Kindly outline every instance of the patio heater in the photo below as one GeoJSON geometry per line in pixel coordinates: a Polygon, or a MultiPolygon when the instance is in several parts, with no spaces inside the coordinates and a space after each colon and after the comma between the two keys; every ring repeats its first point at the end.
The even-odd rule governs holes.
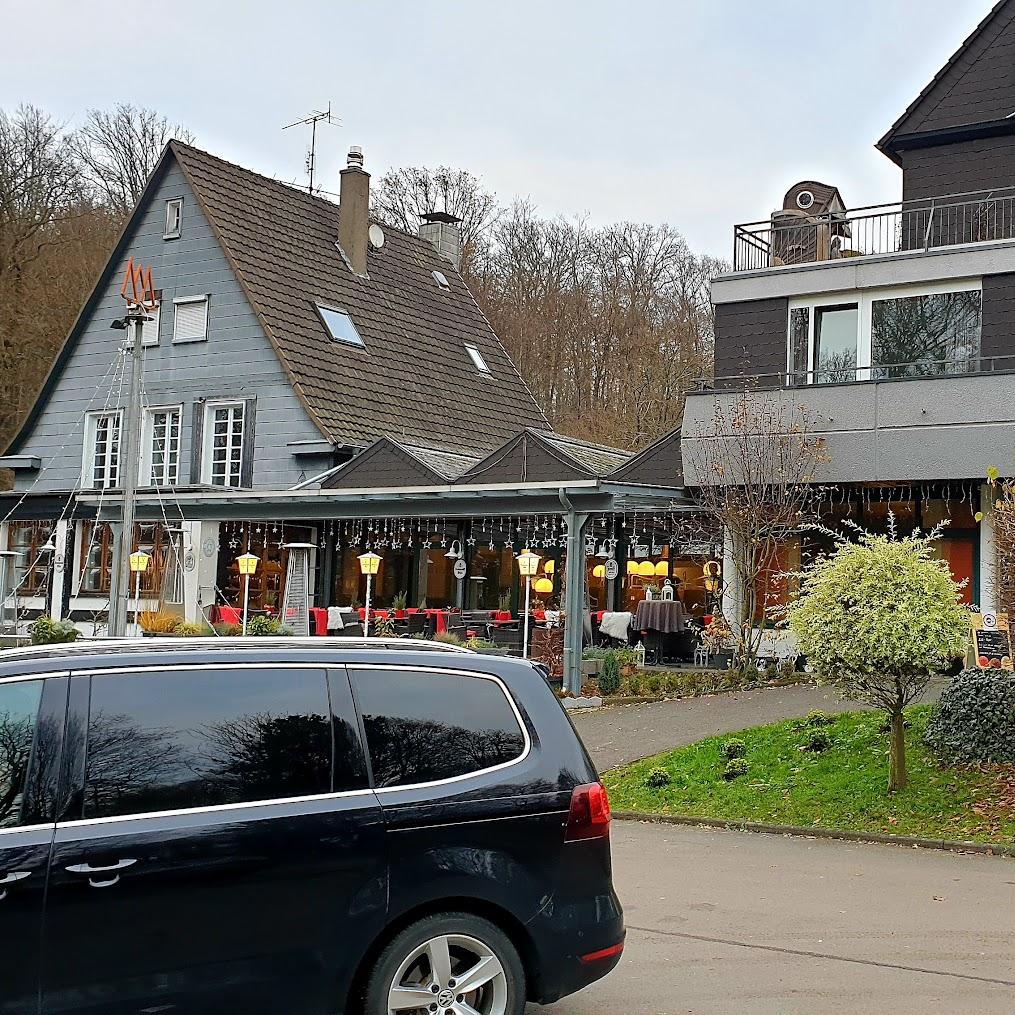
{"type": "Polygon", "coordinates": [[[285,588],[282,605],[281,620],[284,626],[290,628],[297,637],[310,637],[310,552],[316,548],[315,544],[305,543],[286,543],[282,548],[288,551],[288,559],[285,588]]]}
{"type": "Polygon", "coordinates": [[[135,622],[136,636],[141,637],[140,614],[141,592],[140,588],[142,576],[147,572],[152,560],[151,555],[145,551],[137,550],[128,556],[129,569],[134,578],[135,622]]]}
{"type": "Polygon", "coordinates": [[[369,628],[372,585],[372,578],[378,574],[382,557],[371,551],[358,556],[361,572],[366,578],[366,589],[365,608],[363,625],[364,631],[364,637],[369,637],[369,628]]]}
{"type": "Polygon", "coordinates": [[[17,566],[18,558],[22,555],[17,551],[0,551],[0,636],[9,632],[13,636],[17,636],[18,607],[17,602],[17,566]]]}
{"type": "Polygon", "coordinates": [[[243,607],[242,618],[242,635],[246,636],[247,632],[250,580],[256,573],[260,558],[248,552],[237,557],[236,561],[239,572],[244,581],[243,607]]]}
{"type": "Polygon", "coordinates": [[[525,548],[516,558],[518,564],[519,572],[525,583],[525,603],[523,623],[523,658],[528,658],[528,642],[530,607],[530,601],[532,578],[537,574],[541,557],[530,550],[525,548]]]}

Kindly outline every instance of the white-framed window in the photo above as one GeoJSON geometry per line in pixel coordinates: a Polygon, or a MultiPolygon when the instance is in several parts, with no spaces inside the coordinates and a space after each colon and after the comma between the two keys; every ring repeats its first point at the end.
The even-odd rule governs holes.
{"type": "Polygon", "coordinates": [[[982,315],[982,287],[979,279],[915,286],[896,287],[851,294],[835,294],[793,299],[789,305],[787,371],[789,382],[798,385],[963,373],[979,370],[982,315]]]}
{"type": "Polygon", "coordinates": [[[173,342],[178,344],[192,342],[205,341],[208,336],[208,310],[209,300],[207,295],[174,298],[174,323],[173,342]]]}
{"type": "Polygon", "coordinates": [[[179,238],[181,234],[182,224],[182,218],[183,198],[175,198],[166,201],[165,227],[163,237],[165,240],[179,238]]]}
{"type": "Polygon", "coordinates": [[[180,440],[182,417],[182,408],[178,406],[146,408],[142,422],[142,447],[141,470],[139,479],[140,485],[157,487],[177,485],[179,478],[180,440]]]}
{"type": "Polygon", "coordinates": [[[364,346],[364,342],[350,315],[346,312],[337,308],[316,304],[316,308],[331,337],[337,341],[353,345],[364,346]]]}
{"type": "Polygon", "coordinates": [[[95,489],[103,489],[117,486],[119,477],[122,412],[118,410],[90,413],[86,419],[82,477],[82,487],[95,489]]]}
{"type": "Polygon", "coordinates": [[[465,348],[477,370],[483,373],[488,374],[493,373],[476,345],[469,343],[465,343],[465,348]]]}
{"type": "Polygon", "coordinates": [[[202,482],[215,486],[238,487],[242,482],[244,446],[246,434],[246,422],[245,403],[241,401],[218,401],[206,403],[205,412],[202,463],[202,482]]]}

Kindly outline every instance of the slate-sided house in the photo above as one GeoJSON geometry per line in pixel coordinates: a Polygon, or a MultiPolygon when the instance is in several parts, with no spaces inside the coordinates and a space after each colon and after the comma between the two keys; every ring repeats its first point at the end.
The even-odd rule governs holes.
{"type": "MultiPolygon", "coordinates": [[[[313,544],[311,583],[315,605],[345,605],[363,595],[356,555],[375,548],[385,557],[376,601],[384,605],[400,593],[438,605],[494,606],[506,591],[517,599],[515,556],[524,538],[562,565],[567,517],[579,551],[617,531],[616,510],[664,511],[681,503],[676,477],[631,466],[645,458],[554,434],[458,272],[458,222],[440,211],[427,217],[417,236],[369,222],[369,180],[358,149],[351,150],[338,204],[257,175],[189,146],[171,142],[67,341],[31,414],[0,464],[15,471],[15,492],[0,499],[0,549],[19,550],[18,599],[26,620],[43,612],[101,625],[108,607],[125,469],[136,468],[140,486],[135,544],[153,551],[153,565],[143,580],[141,608],[164,605],[193,619],[241,598],[236,556],[250,550],[262,560],[250,590],[253,609],[278,609],[290,542],[313,544]],[[121,451],[127,392],[124,333],[110,327],[125,311],[118,289],[128,256],[152,268],[161,303],[157,319],[143,326],[144,382],[140,462],[127,464],[121,451]],[[447,550],[457,542],[471,571],[468,585],[456,584],[447,550]]],[[[584,594],[583,574],[588,571],[599,606],[625,593],[622,577],[608,590],[585,553],[574,552],[575,596],[584,594]]]]}
{"type": "MultiPolygon", "coordinates": [[[[850,211],[828,185],[806,181],[791,188],[778,211],[765,220],[735,227],[734,271],[712,283],[716,321],[715,388],[689,396],[683,426],[683,459],[688,486],[715,481],[694,473],[696,443],[714,436],[713,414],[747,384],[760,397],[808,407],[825,438],[830,460],[816,478],[829,487],[830,515],[850,517],[869,529],[885,526],[889,508],[903,530],[950,521],[940,546],[955,575],[968,581],[967,599],[989,609],[994,603],[994,556],[989,501],[981,487],[989,465],[1010,471],[1015,453],[1015,0],[1001,0],[876,145],[902,172],[902,202],[850,211]],[[974,516],[981,507],[988,517],[980,525],[974,516]]],[[[812,537],[800,537],[773,566],[791,570],[813,546],[812,537]]]]}

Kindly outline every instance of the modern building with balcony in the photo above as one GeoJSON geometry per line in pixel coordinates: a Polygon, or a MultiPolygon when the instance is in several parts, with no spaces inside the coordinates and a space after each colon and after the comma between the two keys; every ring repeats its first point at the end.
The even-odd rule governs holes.
{"type": "MultiPolygon", "coordinates": [[[[691,487],[718,480],[695,474],[696,442],[717,439],[716,418],[743,390],[802,410],[825,439],[827,458],[814,477],[826,493],[827,514],[876,530],[887,525],[890,512],[901,532],[948,522],[938,546],[956,577],[966,581],[966,598],[986,609],[997,604],[989,497],[983,483],[989,466],[1008,473],[1015,464],[1015,0],[1001,0],[876,145],[902,172],[902,199],[892,204],[850,209],[836,187],[814,181],[796,183],[767,220],[735,226],[733,271],[714,280],[712,294],[716,315],[714,380],[689,396],[681,433],[684,480],[691,487]]],[[[791,570],[821,543],[821,536],[803,535],[785,547],[772,569],[791,570]]]]}

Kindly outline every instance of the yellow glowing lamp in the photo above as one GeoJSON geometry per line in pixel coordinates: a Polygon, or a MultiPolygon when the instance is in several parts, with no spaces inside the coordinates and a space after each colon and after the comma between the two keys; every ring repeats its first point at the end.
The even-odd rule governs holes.
{"type": "Polygon", "coordinates": [[[518,565],[520,574],[525,577],[532,577],[538,573],[539,564],[542,558],[528,549],[524,549],[516,558],[518,565]]]}
{"type": "Polygon", "coordinates": [[[547,559],[544,563],[543,567],[544,573],[549,574],[553,574],[555,570],[555,561],[552,559],[547,559]]]}
{"type": "Polygon", "coordinates": [[[143,551],[137,551],[129,555],[129,565],[131,573],[136,574],[142,574],[147,571],[152,559],[151,555],[143,551]]]}
{"type": "Polygon", "coordinates": [[[377,576],[382,558],[371,550],[358,556],[361,573],[367,576],[377,576]]]}
{"type": "Polygon", "coordinates": [[[628,560],[626,569],[629,576],[637,576],[639,573],[639,563],[635,560],[628,560]]]}
{"type": "Polygon", "coordinates": [[[667,560],[661,560],[655,565],[654,572],[655,576],[664,578],[669,577],[669,564],[667,560]]]}
{"type": "Polygon", "coordinates": [[[600,564],[594,566],[592,572],[592,577],[599,579],[605,579],[605,565],[600,564]]]}
{"type": "Polygon", "coordinates": [[[649,578],[654,577],[656,573],[655,566],[651,560],[644,560],[638,566],[638,570],[637,572],[640,577],[649,578]]]}
{"type": "Polygon", "coordinates": [[[241,576],[252,576],[256,573],[259,562],[259,557],[250,553],[244,553],[236,558],[238,569],[241,576]]]}
{"type": "Polygon", "coordinates": [[[537,579],[534,583],[533,587],[537,594],[545,594],[552,593],[554,588],[552,580],[545,577],[537,579]]]}

